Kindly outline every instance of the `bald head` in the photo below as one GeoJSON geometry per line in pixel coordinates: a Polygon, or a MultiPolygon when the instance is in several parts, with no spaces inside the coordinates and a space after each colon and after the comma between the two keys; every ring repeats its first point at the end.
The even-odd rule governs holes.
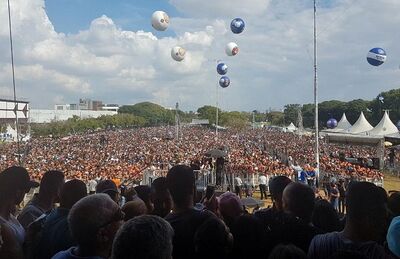
{"type": "Polygon", "coordinates": [[[134,218],[138,216],[147,214],[147,208],[145,202],[139,198],[136,198],[132,201],[130,201],[125,204],[122,208],[122,210],[125,214],[125,216],[124,220],[126,221],[130,219],[134,218]]]}
{"type": "Polygon", "coordinates": [[[284,189],[283,196],[283,207],[284,211],[295,216],[300,218],[307,223],[311,222],[311,218],[314,207],[315,201],[315,196],[314,192],[310,186],[300,183],[291,183],[284,189]]]}

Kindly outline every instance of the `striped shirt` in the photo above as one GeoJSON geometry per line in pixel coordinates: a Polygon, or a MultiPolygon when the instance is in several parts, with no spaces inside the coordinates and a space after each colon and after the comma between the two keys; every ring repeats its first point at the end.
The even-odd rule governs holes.
{"type": "Polygon", "coordinates": [[[334,232],[315,236],[312,241],[309,248],[308,254],[308,258],[311,259],[329,258],[333,254],[338,251],[347,250],[356,251],[362,254],[369,259],[379,259],[394,258],[385,252],[384,248],[375,242],[371,241],[359,243],[356,243],[343,237],[339,232],[334,232]]]}

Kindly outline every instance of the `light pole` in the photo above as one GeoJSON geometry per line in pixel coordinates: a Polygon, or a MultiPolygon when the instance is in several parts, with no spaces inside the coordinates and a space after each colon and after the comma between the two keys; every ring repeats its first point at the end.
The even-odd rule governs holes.
{"type": "Polygon", "coordinates": [[[317,11],[316,0],[314,0],[314,17],[313,15],[314,21],[314,94],[315,116],[315,151],[316,169],[318,176],[317,176],[319,181],[319,172],[320,165],[319,150],[319,138],[318,117],[318,95],[317,74],[317,29],[316,18],[317,11]]]}

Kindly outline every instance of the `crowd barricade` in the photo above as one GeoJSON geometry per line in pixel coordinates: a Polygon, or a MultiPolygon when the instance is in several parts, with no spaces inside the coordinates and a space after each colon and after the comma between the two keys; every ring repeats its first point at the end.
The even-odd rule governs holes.
{"type": "Polygon", "coordinates": [[[164,177],[167,175],[168,171],[169,170],[151,169],[150,168],[143,171],[143,175],[141,183],[141,185],[146,185],[151,186],[152,182],[156,179],[160,177],[164,177]]]}

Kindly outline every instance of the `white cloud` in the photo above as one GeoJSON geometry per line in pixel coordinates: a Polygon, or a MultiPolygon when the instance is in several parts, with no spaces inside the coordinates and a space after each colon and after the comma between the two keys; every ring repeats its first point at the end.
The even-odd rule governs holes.
{"type": "MultiPolygon", "coordinates": [[[[270,0],[229,1],[169,0],[185,17],[172,17],[170,29],[178,36],[158,37],[151,32],[124,30],[105,14],[92,21],[89,28],[74,34],[57,33],[46,13],[43,0],[12,0],[17,84],[17,93],[31,101],[34,107],[50,107],[60,101],[73,102],[82,97],[90,97],[108,102],[124,104],[147,100],[171,106],[178,100],[183,109],[195,109],[203,104],[215,104],[215,89],[218,78],[215,71],[215,61],[219,59],[227,62],[232,83],[230,87],[221,91],[221,108],[229,110],[264,110],[270,107],[280,107],[288,103],[312,102],[312,9],[308,0],[270,0]],[[233,35],[229,30],[230,19],[238,15],[246,19],[246,28],[242,35],[233,35]],[[186,59],[182,62],[172,61],[169,50],[176,44],[188,49],[186,59]],[[224,52],[226,42],[237,41],[241,51],[236,57],[227,57],[224,52]]],[[[319,39],[319,79],[321,100],[335,99],[372,98],[381,91],[398,87],[398,61],[400,56],[398,26],[400,22],[400,1],[390,0],[375,1],[371,0],[337,0],[318,9],[319,39]],[[377,46],[385,48],[389,55],[387,63],[378,68],[370,67],[364,58],[369,49],[377,46]]],[[[7,12],[5,5],[0,5],[0,95],[10,95],[11,83],[7,12]]]]}

